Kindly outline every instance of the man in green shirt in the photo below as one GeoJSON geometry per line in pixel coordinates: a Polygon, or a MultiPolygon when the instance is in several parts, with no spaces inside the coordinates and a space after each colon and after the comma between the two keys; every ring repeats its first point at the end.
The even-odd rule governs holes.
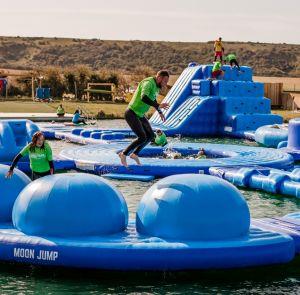
{"type": "Polygon", "coordinates": [[[170,106],[166,103],[159,104],[156,100],[159,93],[160,89],[166,87],[169,79],[169,73],[165,70],[161,70],[156,75],[156,77],[148,77],[140,82],[131,100],[125,113],[125,119],[128,124],[137,137],[126,149],[119,153],[119,155],[122,165],[127,166],[127,162],[126,158],[130,153],[130,158],[134,159],[139,166],[140,164],[138,154],[149,142],[154,140],[155,135],[149,122],[145,116],[151,106],[157,110],[163,122],[166,121],[161,109],[166,109],[170,106]]]}
{"type": "Polygon", "coordinates": [[[238,69],[238,71],[240,71],[240,67],[237,60],[236,55],[233,53],[229,54],[228,54],[225,60],[225,62],[229,62],[232,69],[235,65],[238,69]]]}

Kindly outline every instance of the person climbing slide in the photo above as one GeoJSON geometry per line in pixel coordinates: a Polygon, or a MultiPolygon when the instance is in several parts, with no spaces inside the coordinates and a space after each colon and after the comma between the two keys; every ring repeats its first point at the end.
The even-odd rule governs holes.
{"type": "Polygon", "coordinates": [[[231,67],[231,68],[236,67],[237,67],[238,71],[240,71],[240,67],[237,60],[236,55],[233,53],[229,54],[228,54],[225,59],[225,62],[229,62],[229,63],[231,67]]]}
{"type": "Polygon", "coordinates": [[[155,141],[154,141],[157,146],[165,146],[168,142],[167,143],[167,138],[165,134],[162,130],[158,129],[156,132],[155,141]]]}
{"type": "Polygon", "coordinates": [[[218,56],[219,58],[222,63],[223,59],[224,47],[222,42],[222,38],[220,36],[219,39],[215,41],[214,46],[214,53],[215,51],[214,61],[217,61],[218,56]]]}
{"type": "Polygon", "coordinates": [[[140,82],[125,112],[125,119],[128,124],[137,137],[126,149],[119,153],[119,155],[122,165],[127,166],[127,156],[129,155],[139,165],[141,164],[138,156],[140,151],[150,142],[154,140],[155,135],[149,122],[145,115],[152,105],[159,114],[162,121],[166,121],[161,109],[168,109],[169,105],[168,103],[163,103],[159,104],[156,99],[161,89],[167,86],[169,79],[169,72],[165,70],[161,70],[156,75],[156,77],[148,77],[140,82]]]}
{"type": "Polygon", "coordinates": [[[212,72],[211,79],[222,79],[223,75],[224,77],[224,72],[221,68],[222,66],[221,62],[217,61],[216,63],[215,61],[212,69],[212,72]]]}
{"type": "Polygon", "coordinates": [[[20,152],[14,159],[7,173],[6,177],[10,179],[13,174],[13,171],[19,160],[24,156],[29,155],[30,165],[32,172],[32,180],[35,180],[39,178],[47,175],[54,174],[54,168],[52,155],[52,151],[50,145],[45,141],[45,137],[40,130],[33,135],[31,143],[24,147],[20,152]]]}

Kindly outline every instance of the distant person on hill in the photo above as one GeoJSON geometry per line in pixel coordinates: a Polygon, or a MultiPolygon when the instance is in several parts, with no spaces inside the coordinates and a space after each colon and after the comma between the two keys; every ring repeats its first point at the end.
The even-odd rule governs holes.
{"type": "Polygon", "coordinates": [[[228,62],[230,63],[231,68],[236,67],[237,67],[238,71],[240,71],[240,67],[237,60],[236,55],[233,53],[229,54],[228,54],[225,59],[225,63],[228,62]]]}
{"type": "Polygon", "coordinates": [[[216,62],[215,61],[212,69],[212,72],[210,80],[215,79],[222,79],[224,75],[224,71],[220,68],[222,67],[222,63],[219,61],[216,62]]]}
{"type": "Polygon", "coordinates": [[[42,132],[38,131],[33,135],[31,143],[24,147],[20,152],[14,159],[7,173],[6,177],[10,179],[13,174],[13,171],[19,160],[23,157],[27,155],[29,156],[30,163],[30,167],[32,171],[32,180],[40,178],[47,175],[54,174],[54,168],[52,155],[52,151],[50,146],[45,140],[45,138],[42,132]]]}
{"type": "Polygon", "coordinates": [[[222,42],[222,38],[220,36],[219,39],[215,41],[214,46],[214,53],[215,51],[214,61],[217,61],[217,59],[219,56],[221,63],[223,60],[224,47],[222,42]]]}
{"type": "Polygon", "coordinates": [[[57,109],[57,116],[60,117],[64,117],[65,113],[65,111],[62,105],[63,104],[60,104],[57,109]]]}
{"type": "Polygon", "coordinates": [[[78,109],[74,112],[74,114],[72,119],[72,123],[74,124],[78,124],[82,123],[86,125],[87,124],[84,119],[84,118],[80,116],[80,113],[78,109]]]}
{"type": "Polygon", "coordinates": [[[154,140],[155,135],[149,122],[145,116],[151,106],[154,107],[159,114],[162,121],[165,121],[165,117],[161,110],[169,107],[168,103],[163,103],[159,104],[156,99],[161,89],[167,86],[169,79],[169,74],[167,70],[162,70],[157,73],[155,77],[148,77],[140,82],[125,112],[125,119],[128,124],[137,137],[126,149],[119,153],[119,155],[122,165],[127,166],[127,159],[128,154],[140,166],[140,161],[138,155],[141,150],[150,142],[154,140]]]}

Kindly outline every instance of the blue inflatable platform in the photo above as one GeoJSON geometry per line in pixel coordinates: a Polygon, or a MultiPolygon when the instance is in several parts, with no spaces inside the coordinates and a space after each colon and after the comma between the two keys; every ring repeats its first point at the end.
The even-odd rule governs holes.
{"type": "Polygon", "coordinates": [[[168,146],[164,148],[158,147],[147,147],[140,153],[142,165],[136,165],[134,161],[128,158],[129,168],[121,166],[117,153],[125,147],[126,143],[121,142],[117,144],[112,143],[107,145],[91,145],[74,147],[63,150],[60,154],[62,158],[74,161],[77,168],[83,170],[89,171],[102,174],[111,173],[124,174],[151,175],[157,177],[163,177],[176,174],[191,173],[202,173],[209,174],[209,167],[218,167],[261,166],[282,169],[287,169],[291,167],[293,163],[293,157],[279,150],[257,147],[253,147],[233,145],[215,144],[193,143],[175,143],[170,146],[173,150],[180,152],[183,156],[196,155],[200,148],[204,148],[206,154],[208,158],[199,160],[193,159],[179,159],[175,160],[162,158],[163,153],[168,146]]]}
{"type": "Polygon", "coordinates": [[[277,148],[278,144],[283,141],[287,141],[288,137],[288,125],[286,124],[277,124],[273,125],[269,125],[263,126],[259,128],[255,131],[255,141],[265,146],[277,148]]]}
{"type": "Polygon", "coordinates": [[[48,176],[29,183],[20,172],[16,172],[12,180],[6,180],[3,173],[7,169],[0,166],[0,181],[3,188],[13,182],[20,182],[18,191],[9,190],[9,195],[3,197],[12,201],[6,209],[12,211],[7,220],[0,222],[0,260],[42,265],[113,270],[146,270],[156,271],[206,269],[218,269],[257,266],[290,262],[295,256],[294,240],[288,235],[262,229],[250,224],[250,214],[248,206],[240,192],[228,182],[211,176],[192,174],[168,177],[154,184],[144,195],[138,207],[135,220],[128,221],[128,209],[124,198],[116,188],[102,178],[94,175],[78,173],[48,176]]]}
{"type": "Polygon", "coordinates": [[[274,231],[280,233],[286,234],[293,238],[295,245],[295,249],[298,254],[300,253],[300,212],[294,212],[296,213],[291,213],[283,217],[282,217],[255,219],[252,221],[254,226],[264,230],[269,230],[274,231]]]}

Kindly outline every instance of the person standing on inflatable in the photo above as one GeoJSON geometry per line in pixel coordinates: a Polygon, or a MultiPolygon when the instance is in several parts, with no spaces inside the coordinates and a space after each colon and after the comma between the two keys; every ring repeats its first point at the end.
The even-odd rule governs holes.
{"type": "Polygon", "coordinates": [[[220,61],[217,61],[216,63],[215,61],[212,69],[212,74],[210,79],[222,79],[224,75],[224,71],[221,69],[222,65],[220,61]]]}
{"type": "Polygon", "coordinates": [[[29,155],[30,165],[32,172],[32,180],[40,178],[47,175],[54,174],[54,168],[52,155],[52,151],[50,146],[45,140],[45,138],[42,132],[38,131],[33,135],[31,143],[24,147],[18,155],[14,159],[12,163],[6,176],[7,178],[11,178],[14,169],[20,159],[24,156],[29,155]]]}
{"type": "Polygon", "coordinates": [[[214,61],[216,61],[219,56],[221,62],[223,61],[224,45],[223,47],[222,39],[220,36],[219,39],[215,41],[214,46],[214,53],[215,51],[214,61]]]}
{"type": "Polygon", "coordinates": [[[227,60],[230,64],[230,65],[232,69],[235,65],[237,67],[238,71],[240,71],[240,67],[237,60],[236,55],[233,53],[230,54],[229,53],[225,59],[225,64],[227,60]]]}
{"type": "Polygon", "coordinates": [[[119,153],[119,155],[122,165],[127,166],[127,157],[130,153],[130,157],[140,166],[140,161],[138,155],[141,150],[150,142],[154,140],[155,135],[149,122],[145,116],[151,106],[154,107],[159,114],[162,121],[165,121],[165,117],[162,112],[162,109],[168,109],[169,105],[168,103],[163,103],[159,104],[156,99],[161,89],[167,86],[169,79],[169,72],[165,70],[161,70],[156,75],[156,77],[148,77],[140,82],[131,100],[125,113],[125,119],[128,124],[137,137],[126,149],[119,153]]]}

